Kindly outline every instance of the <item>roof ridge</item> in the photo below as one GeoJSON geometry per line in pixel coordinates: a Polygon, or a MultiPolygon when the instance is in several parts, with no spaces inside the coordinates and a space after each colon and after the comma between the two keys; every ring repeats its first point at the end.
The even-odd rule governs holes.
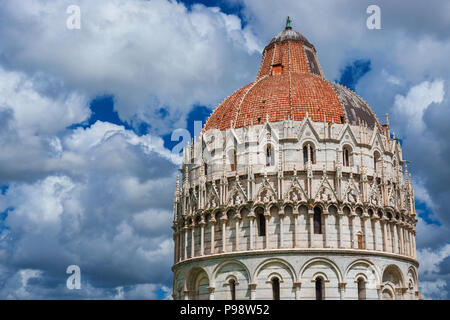
{"type": "Polygon", "coordinates": [[[270,75],[265,75],[255,80],[249,87],[246,91],[241,98],[241,100],[238,105],[235,118],[233,125],[233,128],[237,127],[236,126],[237,121],[238,117],[241,107],[242,104],[249,91],[258,83],[262,80],[269,76],[270,75]]]}
{"type": "MultiPolygon", "coordinates": [[[[353,90],[335,81],[326,80],[327,82],[332,83],[336,85],[349,91],[360,99],[366,107],[371,115],[375,118],[377,127],[378,126],[381,126],[381,124],[378,118],[366,101],[357,93],[353,90]]],[[[338,99],[341,105],[342,105],[342,103],[339,98],[339,96],[338,95],[338,99]]],[[[347,116],[346,113],[346,112],[344,112],[345,116],[347,116]]],[[[334,91],[335,91],[333,87],[331,86],[333,90],[334,91]]],[[[343,105],[344,111],[346,110],[345,109],[343,105]]]]}
{"type": "Polygon", "coordinates": [[[291,85],[292,81],[291,76],[291,64],[290,57],[291,59],[290,50],[290,44],[288,41],[288,65],[289,83],[289,100],[291,115],[291,119],[293,119],[293,109],[292,100],[291,85]]]}

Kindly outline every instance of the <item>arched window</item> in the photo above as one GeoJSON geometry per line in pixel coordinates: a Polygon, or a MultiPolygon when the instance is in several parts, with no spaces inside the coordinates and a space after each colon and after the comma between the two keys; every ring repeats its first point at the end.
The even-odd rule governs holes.
{"type": "Polygon", "coordinates": [[[317,234],[322,234],[321,216],[322,213],[320,208],[319,207],[315,207],[314,210],[314,233],[317,234]]]}
{"type": "Polygon", "coordinates": [[[259,236],[265,236],[266,234],[266,224],[265,217],[263,213],[259,213],[257,216],[258,220],[258,232],[259,236]]]}
{"type": "Polygon", "coordinates": [[[271,279],[272,286],[273,300],[280,300],[280,282],[278,278],[276,277],[275,277],[271,279]]]}
{"type": "Polygon", "coordinates": [[[376,172],[378,168],[377,167],[377,163],[379,162],[380,158],[380,153],[377,151],[375,151],[374,154],[374,169],[376,172]]]}
{"type": "Polygon", "coordinates": [[[311,161],[312,164],[315,164],[315,153],[314,146],[310,143],[306,143],[303,148],[303,158],[304,164],[308,163],[308,161],[311,161]]]}
{"type": "Polygon", "coordinates": [[[208,166],[206,162],[204,164],[204,172],[206,176],[208,173],[208,166]]]}
{"type": "Polygon", "coordinates": [[[229,286],[230,290],[231,300],[236,300],[236,283],[234,279],[230,279],[229,282],[229,286]]]}
{"type": "Polygon", "coordinates": [[[230,170],[232,171],[236,171],[237,165],[237,156],[236,149],[231,149],[229,152],[230,170]]]}
{"type": "Polygon", "coordinates": [[[324,300],[324,282],[322,278],[323,277],[317,277],[315,281],[315,288],[316,296],[316,300],[324,300]]]}
{"type": "Polygon", "coordinates": [[[266,166],[270,166],[274,165],[274,152],[273,147],[269,144],[267,144],[266,149],[266,166]]]}
{"type": "Polygon", "coordinates": [[[345,167],[351,166],[351,153],[352,151],[350,147],[348,146],[344,146],[343,149],[343,166],[347,166],[345,167]]]}
{"type": "Polygon", "coordinates": [[[365,300],[366,298],[366,291],[365,282],[363,278],[361,277],[357,280],[358,296],[358,300],[365,300]]]}

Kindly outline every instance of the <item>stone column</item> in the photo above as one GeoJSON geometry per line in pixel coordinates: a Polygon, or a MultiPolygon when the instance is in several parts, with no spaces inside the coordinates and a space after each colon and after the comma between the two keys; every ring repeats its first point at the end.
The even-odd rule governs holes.
{"type": "Polygon", "coordinates": [[[265,220],[265,249],[269,249],[270,241],[269,229],[270,214],[267,210],[264,214],[265,220]]]}
{"type": "Polygon", "coordinates": [[[400,254],[405,254],[404,250],[404,246],[403,231],[403,222],[401,222],[400,225],[399,229],[400,241],[400,254]]]}
{"type": "Polygon", "coordinates": [[[182,252],[183,244],[183,234],[182,230],[180,230],[178,231],[177,242],[177,262],[181,261],[183,258],[183,250],[182,252]]]}
{"type": "Polygon", "coordinates": [[[174,251],[174,263],[177,263],[178,261],[178,252],[179,238],[179,234],[177,231],[174,235],[174,244],[175,242],[174,251]]]}
{"type": "Polygon", "coordinates": [[[339,292],[340,298],[340,300],[344,300],[344,296],[346,284],[346,282],[339,282],[338,285],[339,292]]]}
{"type": "Polygon", "coordinates": [[[295,206],[293,210],[294,224],[294,233],[293,246],[294,248],[298,247],[298,217],[299,215],[297,206],[296,208],[295,206]]]}
{"type": "Polygon", "coordinates": [[[354,236],[355,238],[354,229],[354,218],[357,216],[354,211],[351,211],[350,215],[349,216],[350,237],[351,241],[350,242],[350,248],[355,249],[353,248],[357,248],[357,241],[355,241],[354,236]]]}
{"type": "Polygon", "coordinates": [[[382,300],[382,287],[381,285],[377,285],[376,290],[377,288],[377,292],[378,300],[382,300]]]}
{"type": "Polygon", "coordinates": [[[191,226],[191,258],[195,256],[195,236],[194,231],[195,233],[195,228],[194,221],[191,226]]]}
{"type": "Polygon", "coordinates": [[[413,258],[417,258],[416,253],[416,249],[415,236],[415,232],[413,229],[412,236],[412,241],[413,247],[412,245],[413,249],[413,258]]]}
{"type": "Polygon", "coordinates": [[[184,237],[184,260],[188,259],[187,258],[188,252],[187,254],[188,242],[188,228],[185,224],[184,229],[185,230],[184,237]]]}
{"type": "Polygon", "coordinates": [[[383,251],[386,251],[387,253],[387,219],[383,216],[380,221],[381,227],[382,227],[383,245],[383,251]]]}
{"type": "Polygon", "coordinates": [[[328,210],[324,209],[322,213],[323,217],[323,247],[326,248],[328,247],[327,234],[328,236],[327,227],[327,218],[329,214],[328,210]]]}
{"type": "Polygon", "coordinates": [[[405,299],[403,297],[403,288],[395,288],[396,298],[397,300],[401,300],[405,299]]]}
{"type": "Polygon", "coordinates": [[[393,225],[392,226],[393,233],[392,237],[393,245],[393,253],[399,253],[398,250],[398,238],[397,225],[397,221],[394,221],[393,225]]]}
{"type": "Polygon", "coordinates": [[[339,239],[338,237],[339,244],[339,248],[344,248],[342,232],[342,220],[344,215],[342,210],[340,209],[339,208],[337,212],[338,226],[338,233],[339,239]]]}
{"type": "Polygon", "coordinates": [[[410,229],[408,231],[410,246],[410,256],[413,257],[414,255],[413,244],[413,240],[412,227],[410,227],[410,229]]]}
{"type": "Polygon", "coordinates": [[[256,283],[250,283],[249,286],[250,291],[251,295],[250,296],[250,300],[256,300],[256,285],[257,287],[256,283]]]}
{"type": "Polygon", "coordinates": [[[403,230],[405,245],[405,255],[409,255],[409,247],[408,240],[409,242],[407,231],[407,226],[405,223],[403,230]]]}
{"type": "Polygon", "coordinates": [[[311,249],[313,246],[313,241],[314,227],[314,223],[313,219],[314,213],[312,209],[308,207],[309,228],[309,234],[308,245],[311,249]]]}
{"type": "Polygon", "coordinates": [[[279,215],[280,231],[280,239],[279,248],[283,248],[284,246],[284,228],[283,224],[284,220],[284,210],[280,210],[278,214],[279,215]]]}
{"type": "Polygon", "coordinates": [[[216,221],[214,217],[213,216],[210,220],[211,228],[211,247],[210,252],[211,250],[211,254],[214,254],[215,252],[215,225],[216,221]]]}
{"type": "Polygon", "coordinates": [[[213,287],[208,287],[209,293],[209,300],[215,300],[215,288],[213,287]]]}
{"type": "Polygon", "coordinates": [[[240,214],[236,214],[235,219],[236,220],[235,223],[236,232],[235,233],[235,250],[238,251],[240,250],[240,243],[239,239],[240,235],[240,224],[241,218],[240,214]]]}
{"type": "Polygon", "coordinates": [[[300,294],[301,282],[294,282],[293,285],[294,285],[295,299],[296,300],[300,300],[300,294]]]}
{"type": "Polygon", "coordinates": [[[372,217],[371,216],[371,221],[373,228],[372,226],[373,240],[373,246],[374,250],[378,250],[377,247],[378,246],[377,239],[377,223],[379,220],[375,213],[374,213],[372,217]]]}
{"type": "Polygon", "coordinates": [[[409,239],[408,228],[409,228],[408,224],[405,224],[404,232],[405,242],[405,252],[406,250],[405,254],[409,256],[410,256],[410,248],[409,239]]]}
{"type": "Polygon", "coordinates": [[[361,221],[363,225],[363,229],[364,245],[364,249],[368,250],[368,233],[367,222],[371,220],[367,220],[370,218],[366,211],[364,212],[361,218],[361,221]]]}
{"type": "Polygon", "coordinates": [[[250,243],[250,250],[254,250],[255,246],[255,234],[254,230],[255,214],[252,210],[248,215],[249,219],[249,225],[250,231],[249,229],[250,243]]]}
{"type": "Polygon", "coordinates": [[[395,253],[395,235],[394,224],[391,219],[391,223],[388,224],[389,230],[389,232],[391,236],[391,247],[392,253],[395,253]]]}
{"type": "Polygon", "coordinates": [[[200,225],[201,230],[200,237],[200,255],[203,256],[204,254],[204,227],[206,223],[202,218],[202,222],[201,220],[200,225]]]}
{"type": "Polygon", "coordinates": [[[227,219],[226,213],[224,213],[221,218],[222,228],[222,252],[226,252],[227,250],[226,246],[227,242],[226,235],[226,226],[228,218],[227,219]]]}

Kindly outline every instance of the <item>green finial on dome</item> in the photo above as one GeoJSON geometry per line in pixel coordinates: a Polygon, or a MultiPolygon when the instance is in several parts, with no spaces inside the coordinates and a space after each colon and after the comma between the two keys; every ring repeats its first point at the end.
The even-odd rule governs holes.
{"type": "Polygon", "coordinates": [[[291,26],[291,22],[292,22],[289,16],[288,15],[286,22],[286,29],[291,29],[292,27],[291,26]]]}

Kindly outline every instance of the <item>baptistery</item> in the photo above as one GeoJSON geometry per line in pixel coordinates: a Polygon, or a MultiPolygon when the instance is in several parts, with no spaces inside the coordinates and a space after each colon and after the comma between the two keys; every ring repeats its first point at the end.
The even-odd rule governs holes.
{"type": "Polygon", "coordinates": [[[199,135],[183,151],[183,160],[176,186],[174,205],[173,234],[174,244],[173,299],[420,299],[415,237],[417,223],[412,184],[398,139],[390,131],[388,115],[383,125],[364,100],[353,91],[339,84],[326,80],[318,60],[315,47],[301,34],[293,30],[288,19],[285,29],[271,40],[262,53],[262,60],[255,80],[230,95],[212,113],[199,135]]]}

